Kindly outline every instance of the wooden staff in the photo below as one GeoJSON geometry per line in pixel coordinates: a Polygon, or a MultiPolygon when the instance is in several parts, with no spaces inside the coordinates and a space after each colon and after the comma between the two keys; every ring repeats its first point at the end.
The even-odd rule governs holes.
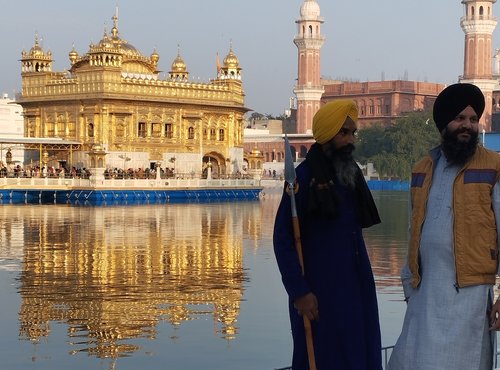
{"type": "MultiPolygon", "coordinates": [[[[301,241],[299,221],[298,219],[295,199],[296,185],[296,174],[291,151],[287,135],[285,132],[285,180],[288,185],[288,189],[287,193],[289,194],[291,201],[291,212],[294,236],[294,241],[303,277],[305,272],[304,267],[302,247],[301,241]]],[[[303,315],[307,350],[309,365],[310,370],[316,370],[316,365],[311,324],[307,316],[303,315]]]]}

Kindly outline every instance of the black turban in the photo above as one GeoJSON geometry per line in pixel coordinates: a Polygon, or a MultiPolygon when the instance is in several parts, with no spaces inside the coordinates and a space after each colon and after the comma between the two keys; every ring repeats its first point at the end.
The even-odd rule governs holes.
{"type": "Polygon", "coordinates": [[[466,83],[458,83],[447,86],[438,96],[434,104],[433,111],[433,118],[440,133],[449,123],[455,119],[458,114],[470,105],[478,116],[480,119],[485,107],[485,102],[484,95],[478,87],[472,84],[466,83]]]}

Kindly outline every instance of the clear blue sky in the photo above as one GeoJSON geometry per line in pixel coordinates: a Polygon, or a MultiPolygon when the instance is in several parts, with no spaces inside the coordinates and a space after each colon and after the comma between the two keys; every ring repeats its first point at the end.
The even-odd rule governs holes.
{"type": "MultiPolygon", "coordinates": [[[[10,1],[4,0],[1,5],[0,18],[1,49],[0,68],[0,92],[12,93],[20,90],[20,60],[22,50],[28,51],[33,45],[35,32],[41,37],[44,49],[53,51],[54,70],[69,69],[68,54],[73,44],[80,55],[87,52],[91,42],[97,43],[102,37],[105,27],[110,30],[112,26],[111,18],[118,5],[120,37],[127,40],[146,56],[156,49],[160,56],[159,69],[168,72],[177,53],[177,44],[192,77],[205,81],[215,77],[216,52],[223,58],[227,53],[231,42],[241,64],[247,107],[258,112],[279,115],[284,111],[293,92],[297,69],[297,49],[293,43],[302,0],[86,0],[10,1]]],[[[463,54],[464,34],[460,26],[460,18],[465,12],[460,0],[359,0],[355,1],[333,0],[317,0],[325,21],[321,29],[326,41],[322,49],[322,76],[360,81],[405,78],[421,81],[454,83],[463,72],[463,54]]],[[[493,48],[500,47],[500,25],[494,33],[493,48]]],[[[494,15],[500,15],[500,5],[494,4],[494,15]]]]}

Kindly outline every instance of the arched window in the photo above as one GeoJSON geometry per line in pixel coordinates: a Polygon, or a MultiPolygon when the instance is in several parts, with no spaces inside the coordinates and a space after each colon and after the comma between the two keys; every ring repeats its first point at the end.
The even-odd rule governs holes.
{"type": "Polygon", "coordinates": [[[305,158],[307,154],[307,150],[308,151],[306,146],[302,145],[300,148],[300,156],[301,158],[305,158]]]}
{"type": "Polygon", "coordinates": [[[147,135],[147,130],[146,123],[144,122],[139,122],[138,125],[138,137],[145,138],[147,135]]]}
{"type": "Polygon", "coordinates": [[[225,140],[224,129],[219,129],[219,141],[223,141],[225,140]]]}
{"type": "Polygon", "coordinates": [[[89,123],[87,127],[87,131],[88,137],[94,137],[94,127],[93,123],[89,123]]]}
{"type": "Polygon", "coordinates": [[[164,126],[165,132],[165,137],[169,139],[173,138],[173,127],[172,123],[165,123],[165,128],[164,126]]]}
{"type": "Polygon", "coordinates": [[[194,129],[193,127],[189,127],[188,130],[188,139],[192,140],[193,138],[194,140],[194,129]]]}
{"type": "Polygon", "coordinates": [[[309,29],[309,36],[312,37],[313,35],[313,28],[310,24],[309,29]]]}

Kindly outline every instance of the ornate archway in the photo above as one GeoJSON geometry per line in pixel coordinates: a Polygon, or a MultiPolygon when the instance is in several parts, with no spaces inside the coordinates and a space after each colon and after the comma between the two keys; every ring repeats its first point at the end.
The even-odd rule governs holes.
{"type": "Polygon", "coordinates": [[[202,159],[202,178],[207,178],[208,168],[211,167],[211,172],[212,178],[219,178],[226,175],[227,171],[225,157],[221,153],[215,152],[209,152],[204,155],[202,159]]]}

